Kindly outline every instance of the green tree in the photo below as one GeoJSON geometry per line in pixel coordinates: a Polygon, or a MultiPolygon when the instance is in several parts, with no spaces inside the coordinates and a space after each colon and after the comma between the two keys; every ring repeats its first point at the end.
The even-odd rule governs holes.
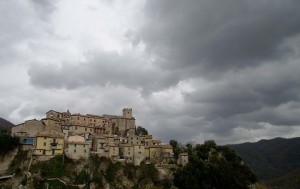
{"type": "Polygon", "coordinates": [[[189,154],[189,162],[183,167],[175,172],[174,177],[174,185],[181,189],[190,188],[208,189],[213,188],[236,189],[247,189],[249,184],[256,182],[256,177],[251,171],[248,166],[244,164],[241,158],[235,154],[233,150],[226,146],[217,146],[214,141],[210,140],[205,142],[204,144],[199,144],[192,148],[189,154]]]}
{"type": "Polygon", "coordinates": [[[148,135],[148,131],[144,128],[140,126],[139,125],[136,129],[137,136],[138,135],[148,135]]]}
{"type": "Polygon", "coordinates": [[[173,147],[173,151],[175,159],[177,159],[180,152],[181,154],[182,151],[179,145],[179,144],[176,140],[173,139],[169,141],[169,144],[173,147]]]}
{"type": "Polygon", "coordinates": [[[17,137],[13,137],[10,135],[6,133],[0,133],[0,155],[2,155],[12,150],[18,146],[19,144],[19,138],[17,137]]]}

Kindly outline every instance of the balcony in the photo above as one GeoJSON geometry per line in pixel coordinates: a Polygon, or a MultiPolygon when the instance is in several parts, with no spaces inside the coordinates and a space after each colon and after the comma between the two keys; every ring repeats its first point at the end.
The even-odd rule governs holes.
{"type": "Polygon", "coordinates": [[[57,149],[58,143],[50,143],[50,148],[53,149],[57,149]]]}

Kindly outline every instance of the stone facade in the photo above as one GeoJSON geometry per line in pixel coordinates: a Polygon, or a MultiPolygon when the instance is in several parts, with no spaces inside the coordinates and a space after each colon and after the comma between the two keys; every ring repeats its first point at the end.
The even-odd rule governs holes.
{"type": "Polygon", "coordinates": [[[84,137],[86,136],[74,135],[76,136],[72,136],[68,137],[66,144],[65,153],[69,158],[77,160],[80,159],[86,159],[90,157],[90,155],[91,141],[89,141],[84,137]]]}
{"type": "Polygon", "coordinates": [[[183,165],[183,167],[186,163],[187,165],[188,159],[188,154],[186,153],[181,153],[178,155],[177,164],[179,165],[183,165]]]}
{"type": "Polygon", "coordinates": [[[132,163],[138,165],[143,161],[150,161],[154,163],[167,164],[174,159],[172,146],[168,145],[163,145],[160,140],[154,140],[151,135],[136,135],[136,131],[135,120],[133,116],[131,108],[124,108],[121,115],[95,115],[89,114],[83,115],[78,113],[73,115],[69,111],[65,112],[59,112],[52,110],[48,111],[45,118],[40,121],[36,120],[30,120],[17,126],[12,129],[12,135],[30,137],[33,139],[26,142],[31,143],[34,148],[34,155],[41,157],[46,157],[63,154],[74,160],[88,158],[91,154],[95,154],[101,157],[105,157],[110,158],[114,161],[123,161],[132,163]]]}
{"type": "Polygon", "coordinates": [[[59,155],[63,154],[64,146],[64,135],[60,133],[57,133],[53,131],[44,131],[46,132],[42,132],[36,135],[36,146],[34,152],[35,155],[42,156],[52,156],[59,155]]]}

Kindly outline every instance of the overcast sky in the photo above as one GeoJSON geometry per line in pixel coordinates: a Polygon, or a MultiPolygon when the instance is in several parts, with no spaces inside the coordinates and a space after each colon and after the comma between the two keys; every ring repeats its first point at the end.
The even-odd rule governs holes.
{"type": "Polygon", "coordinates": [[[68,108],[71,113],[112,114],[120,115],[123,107],[132,107],[137,124],[144,127],[157,138],[167,143],[170,139],[176,139],[182,143],[193,142],[201,143],[206,140],[213,139],[219,144],[250,142],[277,137],[300,137],[300,0],[221,0],[129,0],[71,0],[0,0],[0,116],[16,124],[32,118],[41,119],[49,109],[65,112],[68,108]]]}

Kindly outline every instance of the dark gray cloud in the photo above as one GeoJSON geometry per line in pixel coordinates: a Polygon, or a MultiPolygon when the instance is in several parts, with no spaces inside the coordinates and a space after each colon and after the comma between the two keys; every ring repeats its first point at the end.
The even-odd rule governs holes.
{"type": "Polygon", "coordinates": [[[204,91],[196,91],[187,95],[187,100],[193,103],[204,104],[199,113],[209,118],[220,117],[226,118],[235,116],[239,114],[245,114],[261,110],[264,107],[275,108],[283,104],[290,102],[299,102],[300,96],[300,77],[299,75],[300,67],[298,63],[287,63],[283,65],[277,63],[277,67],[273,64],[267,64],[258,68],[237,73],[223,78],[223,80],[208,88],[204,91]]]}
{"type": "MultiPolygon", "coordinates": [[[[117,8],[120,12],[125,5],[122,1],[115,0],[112,5],[109,1],[91,1],[87,4],[74,3],[74,12],[68,13],[68,5],[61,1],[41,1],[33,0],[20,3],[16,1],[0,2],[0,41],[2,45],[0,53],[0,78],[1,105],[0,116],[21,122],[22,120],[36,117],[40,118],[50,109],[61,111],[68,109],[72,112],[99,114],[120,114],[123,107],[132,107],[138,124],[148,129],[155,137],[166,142],[170,139],[177,139],[183,142],[195,141],[202,142],[209,139],[213,139],[220,143],[233,143],[280,136],[291,137],[300,135],[300,63],[300,34],[300,8],[298,0],[266,0],[256,1],[244,0],[238,1],[226,0],[222,1],[212,0],[188,1],[168,0],[152,0],[146,1],[140,15],[135,15],[136,20],[130,22],[131,26],[126,26],[126,18],[114,19],[109,31],[100,32],[107,28],[96,21],[104,19],[97,13],[99,7],[106,6],[107,14],[117,8]],[[90,26],[85,30],[76,31],[85,25],[90,26]],[[99,36],[88,37],[99,31],[99,36]],[[118,52],[111,52],[116,45],[118,52]],[[104,27],[97,28],[98,24],[104,27]]],[[[129,8],[134,8],[123,15],[138,14],[141,6],[134,3],[129,8]]]]}
{"type": "Polygon", "coordinates": [[[93,86],[97,85],[101,86],[110,85],[122,85],[131,88],[140,88],[146,93],[157,90],[166,88],[177,83],[179,79],[177,75],[171,72],[160,70],[155,67],[153,67],[149,61],[130,55],[120,55],[117,53],[111,53],[98,52],[98,53],[89,55],[86,62],[82,63],[63,63],[59,66],[51,65],[44,65],[37,63],[33,63],[28,73],[32,84],[44,88],[55,88],[59,89],[61,88],[74,89],[87,86],[93,86]]]}
{"type": "Polygon", "coordinates": [[[262,64],[264,60],[282,59],[293,53],[293,49],[288,46],[283,46],[285,40],[298,35],[300,30],[300,25],[296,23],[300,20],[299,2],[291,0],[289,1],[256,1],[256,2],[244,0],[238,2],[229,0],[220,2],[215,0],[189,1],[163,1],[156,0],[152,1],[147,1],[145,8],[145,23],[136,37],[145,42],[148,48],[154,53],[166,60],[162,67],[170,69],[183,69],[195,65],[199,66],[199,72],[203,75],[213,72],[223,72],[228,70],[244,68],[256,66],[262,64]]]}

